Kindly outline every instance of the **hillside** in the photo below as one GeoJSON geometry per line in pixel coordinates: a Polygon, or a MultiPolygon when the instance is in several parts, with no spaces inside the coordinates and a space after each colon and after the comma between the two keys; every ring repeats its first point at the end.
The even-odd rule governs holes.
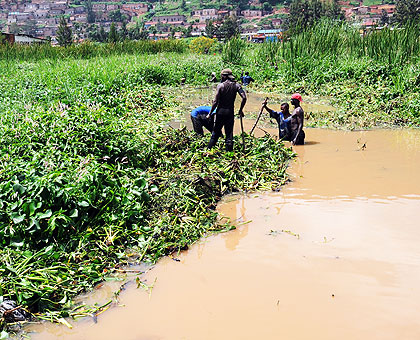
{"type": "MultiPolygon", "coordinates": [[[[0,28],[2,32],[17,34],[24,34],[42,38],[55,38],[61,16],[65,18],[73,33],[73,39],[77,41],[88,39],[96,41],[106,41],[112,23],[116,23],[122,38],[137,39],[151,38],[156,39],[160,38],[201,36],[206,34],[206,23],[210,20],[217,22],[222,22],[228,17],[236,17],[241,33],[252,34],[261,29],[287,29],[287,19],[289,12],[290,1],[272,0],[216,0],[130,1],[100,0],[60,0],[56,1],[46,0],[18,0],[14,1],[0,0],[0,28]]],[[[368,27],[386,22],[395,10],[395,5],[379,0],[361,0],[360,2],[350,1],[338,1],[337,6],[343,12],[346,19],[368,27]]]]}

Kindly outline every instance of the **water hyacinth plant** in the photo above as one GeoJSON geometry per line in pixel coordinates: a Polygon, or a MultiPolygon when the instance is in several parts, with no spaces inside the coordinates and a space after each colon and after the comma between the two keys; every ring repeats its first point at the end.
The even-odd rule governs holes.
{"type": "MultiPolygon", "coordinates": [[[[285,168],[293,153],[269,136],[259,139],[247,137],[247,154],[242,154],[237,140],[235,153],[227,153],[218,149],[207,151],[205,140],[188,131],[167,128],[165,123],[180,115],[172,98],[160,84],[178,84],[180,78],[186,76],[190,83],[203,83],[207,77],[207,69],[198,62],[195,54],[188,55],[180,61],[175,53],[152,57],[130,56],[97,57],[89,59],[66,59],[53,63],[49,60],[8,62],[6,72],[1,75],[0,130],[0,295],[35,313],[57,320],[72,313],[71,301],[74,296],[89,289],[121,266],[136,261],[155,261],[161,256],[183,249],[205,234],[225,230],[226,226],[217,224],[216,204],[222,195],[234,191],[278,188],[286,179],[285,168]],[[171,60],[180,67],[174,68],[161,60],[171,60]]],[[[219,67],[220,60],[202,56],[200,60],[207,60],[215,67],[219,67]]]]}

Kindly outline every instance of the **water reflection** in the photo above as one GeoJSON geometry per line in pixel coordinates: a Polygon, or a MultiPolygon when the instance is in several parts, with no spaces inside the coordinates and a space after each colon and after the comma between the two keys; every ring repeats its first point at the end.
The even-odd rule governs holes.
{"type": "Polygon", "coordinates": [[[247,236],[248,232],[248,224],[241,225],[242,222],[246,222],[246,215],[245,217],[246,212],[244,200],[244,197],[240,197],[240,198],[230,204],[231,209],[230,209],[229,213],[232,223],[237,224],[237,229],[233,232],[222,235],[222,238],[224,238],[226,248],[232,251],[236,249],[241,239],[247,236]],[[239,218],[237,216],[239,211],[239,218]]]}

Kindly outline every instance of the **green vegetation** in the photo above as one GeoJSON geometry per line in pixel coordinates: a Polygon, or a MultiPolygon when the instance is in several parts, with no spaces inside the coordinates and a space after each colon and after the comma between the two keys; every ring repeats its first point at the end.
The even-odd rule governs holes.
{"type": "MultiPolygon", "coordinates": [[[[337,108],[335,112],[307,113],[309,125],[360,128],[379,126],[420,126],[420,49],[418,29],[413,26],[369,32],[361,36],[358,29],[346,25],[322,21],[303,32],[276,43],[252,44],[236,39],[225,43],[222,54],[193,54],[187,43],[182,41],[136,42],[73,45],[68,47],[32,46],[1,46],[0,103],[0,274],[0,295],[12,298],[33,311],[50,312],[50,318],[55,319],[68,315],[72,297],[104,279],[105,275],[120,265],[142,260],[154,261],[161,256],[184,248],[205,234],[230,228],[216,224],[215,204],[224,193],[239,190],[277,189],[285,180],[285,168],[291,152],[268,136],[258,139],[247,136],[247,155],[242,154],[237,139],[234,153],[205,149],[206,141],[185,130],[167,128],[167,122],[181,115],[169,89],[184,77],[189,85],[204,85],[212,71],[217,72],[229,65],[237,77],[245,67],[256,81],[252,86],[267,92],[312,94],[329,96],[337,108]]],[[[191,47],[202,43],[193,39],[191,47]]]]}
{"type": "Polygon", "coordinates": [[[167,122],[180,115],[171,97],[160,85],[177,83],[184,76],[189,83],[204,84],[208,75],[208,67],[221,68],[220,58],[190,54],[125,55],[74,59],[69,55],[64,59],[40,59],[42,48],[34,47],[36,58],[28,60],[1,61],[0,90],[2,94],[0,105],[0,241],[0,296],[13,299],[33,312],[47,313],[49,319],[56,320],[71,314],[71,298],[90,288],[119,266],[140,260],[155,261],[161,256],[183,249],[205,234],[227,230],[229,226],[217,224],[215,206],[220,197],[229,192],[241,190],[276,189],[286,180],[285,170],[292,151],[268,136],[258,139],[247,136],[247,154],[242,154],[240,141],[235,140],[235,153],[227,153],[216,148],[208,151],[205,147],[207,141],[188,131],[167,128],[167,122]]]}
{"type": "Polygon", "coordinates": [[[68,46],[72,44],[73,43],[72,38],[72,33],[71,29],[67,24],[65,17],[61,17],[57,32],[57,40],[60,46],[68,46]]]}
{"type": "Polygon", "coordinates": [[[290,4],[289,29],[293,32],[300,32],[312,26],[322,19],[328,19],[336,21],[344,20],[344,15],[338,2],[338,0],[325,1],[315,0],[295,0],[290,4]]]}
{"type": "Polygon", "coordinates": [[[53,60],[67,58],[73,59],[78,58],[86,59],[90,58],[112,56],[124,54],[130,54],[134,55],[143,54],[152,54],[164,52],[173,52],[182,53],[188,49],[188,45],[180,40],[165,40],[155,41],[144,40],[140,41],[127,41],[108,44],[101,44],[89,42],[85,42],[81,44],[64,47],[57,47],[49,45],[37,45],[33,46],[23,45],[17,45],[13,46],[7,45],[0,45],[0,60],[15,62],[17,60],[31,61],[48,59],[53,60]]]}
{"type": "MultiPolygon", "coordinates": [[[[332,24],[326,21],[322,21],[310,29],[290,38],[287,42],[262,44],[246,53],[245,63],[259,87],[267,91],[285,92],[290,93],[296,91],[306,94],[329,96],[338,110],[315,116],[309,115],[309,123],[314,126],[329,126],[355,128],[363,128],[377,126],[420,126],[420,61],[419,57],[420,47],[418,28],[414,26],[409,26],[399,29],[384,29],[380,31],[374,31],[361,35],[358,29],[342,24],[332,24]]],[[[236,71],[238,75],[241,69],[237,67],[236,71]]]]}

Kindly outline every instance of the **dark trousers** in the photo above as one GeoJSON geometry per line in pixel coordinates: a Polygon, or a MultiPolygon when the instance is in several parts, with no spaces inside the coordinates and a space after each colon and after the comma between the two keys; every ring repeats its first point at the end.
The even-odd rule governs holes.
{"type": "Polygon", "coordinates": [[[299,145],[304,145],[305,133],[302,129],[297,138],[296,137],[296,133],[298,131],[293,131],[291,141],[293,141],[296,138],[296,143],[294,144],[299,145]]]}
{"type": "Polygon", "coordinates": [[[209,131],[211,132],[213,131],[214,121],[214,116],[213,116],[209,119],[206,118],[206,115],[202,114],[195,117],[191,117],[191,119],[194,131],[199,135],[204,136],[203,126],[204,127],[209,131]]]}
{"type": "Polygon", "coordinates": [[[215,122],[214,127],[210,141],[208,145],[208,148],[215,146],[219,138],[222,134],[222,129],[224,126],[226,136],[225,145],[226,151],[233,151],[233,135],[234,119],[234,115],[233,111],[225,109],[220,109],[216,114],[215,122]]]}

